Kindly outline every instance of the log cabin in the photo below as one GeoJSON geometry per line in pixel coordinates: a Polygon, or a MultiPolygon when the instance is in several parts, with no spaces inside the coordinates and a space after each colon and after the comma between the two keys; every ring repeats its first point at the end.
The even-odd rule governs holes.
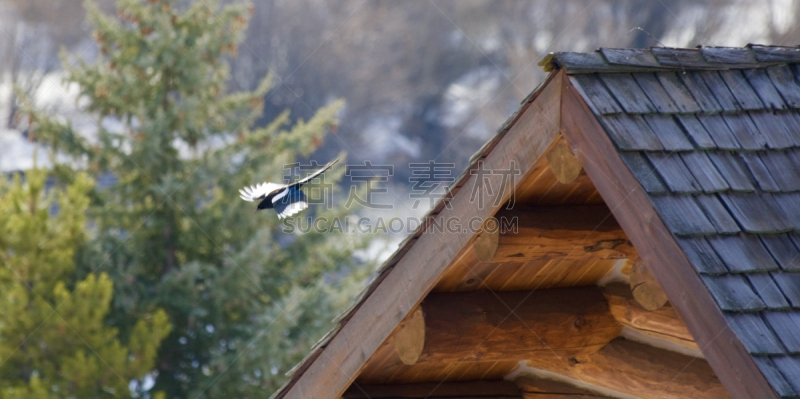
{"type": "Polygon", "coordinates": [[[702,47],[696,48],[602,49],[589,53],[552,53],[539,63],[550,74],[472,160],[470,166],[429,214],[418,231],[407,238],[333,329],[291,373],[288,382],[272,398],[716,398],[799,398],[800,390],[800,48],[750,45],[743,48],[702,47]],[[443,230],[427,228],[444,220],[516,220],[512,229],[443,230]],[[497,171],[519,168],[519,178],[505,180],[502,173],[475,173],[481,168],[497,171]],[[508,187],[490,191],[486,201],[475,201],[475,186],[508,187]]]}

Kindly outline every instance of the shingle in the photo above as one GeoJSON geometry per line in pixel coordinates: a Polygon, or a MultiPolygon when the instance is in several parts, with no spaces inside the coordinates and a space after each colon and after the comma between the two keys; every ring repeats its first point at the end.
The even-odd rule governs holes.
{"type": "Polygon", "coordinates": [[[778,286],[789,301],[793,308],[800,308],[800,273],[792,272],[785,272],[778,271],[770,273],[778,286]]]}
{"type": "Polygon", "coordinates": [[[648,160],[639,152],[620,152],[621,157],[631,170],[639,182],[648,193],[663,193],[667,191],[666,187],[659,177],[659,176],[648,160]]]}
{"type": "Polygon", "coordinates": [[[679,115],[677,118],[684,130],[692,140],[696,149],[705,149],[716,148],[716,144],[711,137],[705,128],[694,115],[679,115]]]}
{"type": "Polygon", "coordinates": [[[743,71],[745,76],[756,93],[766,107],[777,109],[787,109],[787,105],[767,74],[766,69],[751,69],[743,71]]]}
{"type": "Polygon", "coordinates": [[[764,272],[778,270],[778,266],[775,262],[770,253],[764,247],[756,236],[744,234],[732,236],[721,236],[707,237],[707,241],[715,250],[717,254],[731,272],[764,272]]]}
{"type": "Polygon", "coordinates": [[[780,188],[760,158],[757,153],[741,153],[741,159],[743,159],[754,179],[762,190],[769,192],[775,192],[780,191],[780,188]]]}
{"type": "Polygon", "coordinates": [[[790,305],[774,281],[769,273],[757,273],[753,274],[748,274],[747,277],[755,291],[765,304],[767,308],[776,310],[781,309],[789,309],[790,305]]]}
{"type": "Polygon", "coordinates": [[[707,113],[715,113],[720,112],[724,109],[717,100],[705,81],[699,73],[695,71],[682,73],[677,74],[686,87],[690,92],[700,108],[707,113]]]}
{"type": "Polygon", "coordinates": [[[760,112],[751,112],[749,113],[753,121],[770,148],[779,149],[788,148],[794,146],[796,139],[792,136],[796,133],[790,131],[790,127],[795,125],[794,117],[786,113],[774,113],[762,111],[760,112]]]}
{"type": "Polygon", "coordinates": [[[632,75],[643,91],[658,111],[662,113],[675,113],[680,112],[678,108],[660,83],[652,73],[634,73],[632,75]]]}
{"type": "Polygon", "coordinates": [[[747,281],[744,275],[738,274],[729,274],[720,276],[707,276],[701,275],[701,277],[713,297],[722,310],[727,311],[756,311],[764,309],[765,306],[763,302],[754,292],[747,281]]]}
{"type": "Polygon", "coordinates": [[[755,54],[756,59],[761,62],[774,62],[783,63],[800,62],[800,49],[793,47],[765,46],[761,45],[751,45],[749,46],[755,54]]]}
{"type": "Polygon", "coordinates": [[[670,151],[682,151],[695,150],[693,145],[681,127],[671,115],[649,114],[651,115],[643,115],[643,117],[653,132],[661,142],[664,149],[670,151]]]}
{"type": "Polygon", "coordinates": [[[743,48],[719,47],[702,47],[700,50],[705,58],[709,63],[732,64],[752,64],[756,63],[755,57],[749,49],[743,48]]]}
{"type": "Polygon", "coordinates": [[[788,112],[783,112],[777,113],[778,116],[785,125],[788,132],[789,137],[793,143],[795,147],[800,146],[800,113],[796,110],[791,110],[788,112]]]}
{"type": "Polygon", "coordinates": [[[785,379],[773,362],[769,357],[761,357],[755,356],[754,360],[765,377],[770,384],[775,390],[777,394],[783,398],[795,396],[796,394],[794,390],[785,379]]]}
{"type": "Polygon", "coordinates": [[[786,65],[782,65],[778,66],[773,66],[766,68],[767,75],[769,76],[787,104],[791,107],[796,108],[800,107],[800,86],[791,70],[786,65]]]}
{"type": "Polygon", "coordinates": [[[661,65],[673,67],[677,67],[682,69],[703,68],[711,67],[710,66],[703,57],[700,51],[695,49],[655,47],[654,46],[651,50],[654,55],[661,65]]]}
{"type": "Polygon", "coordinates": [[[734,96],[741,109],[748,110],[754,110],[766,108],[765,106],[751,86],[741,70],[725,70],[719,72],[721,76],[734,96]]]}
{"type": "Polygon", "coordinates": [[[642,90],[633,78],[630,73],[615,73],[613,74],[600,74],[601,78],[622,107],[628,113],[647,113],[656,111],[656,109],[642,90]]]}
{"type": "Polygon", "coordinates": [[[759,131],[751,119],[747,114],[728,114],[723,116],[723,120],[725,121],[736,140],[743,149],[754,150],[758,150],[766,148],[766,140],[759,131]]]}
{"type": "Polygon", "coordinates": [[[784,347],[766,324],[759,314],[745,314],[726,314],[725,317],[728,321],[732,329],[742,342],[747,350],[752,354],[785,354],[784,347]]]}
{"type": "Polygon", "coordinates": [[[794,143],[794,148],[800,147],[800,110],[794,109],[787,112],[783,112],[779,113],[782,120],[784,122],[790,138],[794,143]]]}
{"type": "Polygon", "coordinates": [[[767,311],[763,313],[764,318],[787,349],[789,353],[797,354],[800,353],[800,312],[795,311],[777,312],[767,311]]]}
{"type": "Polygon", "coordinates": [[[671,191],[677,193],[686,193],[701,192],[702,189],[697,182],[678,154],[668,154],[661,152],[648,152],[646,155],[663,180],[671,191]]]}
{"type": "Polygon", "coordinates": [[[791,163],[791,167],[796,170],[799,175],[800,173],[800,148],[793,148],[787,150],[786,153],[789,158],[791,163]]]}
{"type": "Polygon", "coordinates": [[[752,233],[777,233],[786,232],[792,230],[791,224],[786,219],[786,215],[772,196],[766,193],[756,194],[744,194],[724,193],[719,195],[733,216],[737,221],[744,231],[752,233]]]}
{"type": "Polygon", "coordinates": [[[693,237],[691,238],[677,238],[678,243],[697,272],[703,274],[718,275],[727,273],[727,269],[720,258],[717,256],[716,252],[708,243],[704,237],[693,237]]]}
{"type": "Polygon", "coordinates": [[[707,154],[731,188],[732,190],[750,192],[755,189],[745,166],[740,158],[731,152],[723,151],[709,151],[707,154]]]}
{"type": "Polygon", "coordinates": [[[681,112],[686,113],[692,113],[699,112],[702,110],[690,91],[676,74],[675,72],[659,72],[655,74],[665,90],[681,112]]]}
{"type": "Polygon", "coordinates": [[[608,62],[612,64],[649,67],[662,68],[652,53],[647,49],[627,49],[605,48],[600,48],[600,52],[604,55],[608,62]]]}
{"type": "Polygon", "coordinates": [[[703,71],[701,72],[695,72],[703,79],[716,100],[719,104],[723,111],[730,112],[738,111],[740,107],[733,94],[717,71],[703,71]]]}
{"type": "Polygon", "coordinates": [[[610,114],[622,112],[622,109],[614,98],[604,85],[597,75],[593,74],[578,74],[571,77],[575,79],[588,98],[588,99],[601,114],[610,114]]]}
{"type": "Polygon", "coordinates": [[[728,149],[733,150],[742,148],[728,126],[725,122],[721,115],[699,115],[698,119],[702,124],[718,148],[723,149],[728,149]]]}
{"type": "Polygon", "coordinates": [[[789,384],[793,387],[796,395],[800,393],[800,356],[776,356],[771,358],[776,367],[781,373],[789,384]]]}
{"type": "Polygon", "coordinates": [[[796,193],[777,193],[772,195],[775,201],[783,212],[786,219],[786,224],[797,230],[800,230],[800,193],[794,192],[796,193]]]}
{"type": "Polygon", "coordinates": [[[715,228],[719,234],[734,234],[740,231],[739,227],[736,222],[721,202],[713,195],[698,195],[695,199],[700,206],[703,212],[715,228]]]}
{"type": "Polygon", "coordinates": [[[705,152],[688,152],[679,154],[696,181],[705,192],[716,192],[726,190],[729,188],[728,184],[708,157],[705,152]]]}
{"type": "Polygon", "coordinates": [[[617,146],[623,150],[659,150],[663,148],[660,142],[640,115],[616,114],[618,115],[608,115],[601,118],[601,122],[605,125],[606,131],[617,146]]]}
{"type": "Polygon", "coordinates": [[[800,271],[800,252],[791,238],[792,233],[785,233],[787,234],[769,235],[764,235],[760,236],[761,240],[784,271],[800,271]]]}
{"type": "Polygon", "coordinates": [[[651,197],[655,207],[669,229],[676,235],[689,236],[716,234],[716,230],[714,226],[702,212],[699,206],[691,196],[666,196],[662,197],[651,197]]]}
{"type": "Polygon", "coordinates": [[[767,169],[772,178],[777,184],[781,191],[787,192],[800,190],[800,172],[793,163],[786,151],[775,150],[773,151],[767,151],[760,154],[760,158],[763,164],[767,169]]]}
{"type": "Polygon", "coordinates": [[[603,56],[598,52],[580,53],[582,52],[559,52],[554,54],[551,60],[547,57],[538,64],[544,67],[545,71],[548,72],[553,69],[549,64],[550,61],[553,61],[561,67],[563,67],[572,72],[612,71],[617,69],[615,66],[608,64],[603,56]]]}

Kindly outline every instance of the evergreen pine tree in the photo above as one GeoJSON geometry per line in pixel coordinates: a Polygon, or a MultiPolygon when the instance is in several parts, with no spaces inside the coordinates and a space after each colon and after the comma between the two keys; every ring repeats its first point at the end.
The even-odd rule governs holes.
{"type": "MultiPolygon", "coordinates": [[[[285,175],[284,166],[309,155],[320,146],[342,103],[335,102],[319,110],[311,119],[292,122],[288,113],[256,127],[271,80],[266,78],[253,92],[228,93],[225,86],[230,74],[224,58],[235,55],[247,22],[248,6],[234,5],[220,8],[206,0],[180,7],[184,2],[165,0],[119,0],[117,17],[106,15],[88,2],[88,13],[101,56],[91,64],[79,60],[67,73],[67,81],[78,85],[84,110],[98,120],[96,136],[87,137],[42,112],[33,112],[36,138],[52,147],[54,152],[71,155],[75,162],[57,166],[58,177],[70,182],[80,168],[117,179],[111,188],[93,191],[90,218],[100,233],[80,255],[83,266],[101,263],[116,287],[108,322],[125,334],[132,334],[138,316],[163,307],[173,328],[157,354],[155,391],[165,391],[169,397],[265,397],[283,382],[285,373],[330,326],[331,319],[340,312],[369,267],[352,255],[367,243],[353,234],[285,234],[273,213],[263,212],[253,215],[254,205],[238,199],[238,188],[285,175]]],[[[317,216],[344,217],[347,213],[342,207],[311,206],[317,216]]],[[[334,189],[344,170],[340,165],[325,174],[334,189]]]]}
{"type": "Polygon", "coordinates": [[[0,179],[0,302],[0,378],[0,398],[22,398],[129,397],[130,381],[142,380],[153,368],[159,343],[168,334],[169,326],[166,313],[160,310],[131,320],[133,326],[127,337],[127,344],[121,343],[117,329],[104,324],[110,310],[113,283],[105,273],[90,273],[80,281],[75,278],[75,248],[79,248],[85,240],[85,214],[89,201],[87,193],[93,182],[82,174],[76,175],[73,183],[65,188],[44,193],[45,172],[31,169],[26,175],[25,184],[17,174],[12,184],[0,179]]]}

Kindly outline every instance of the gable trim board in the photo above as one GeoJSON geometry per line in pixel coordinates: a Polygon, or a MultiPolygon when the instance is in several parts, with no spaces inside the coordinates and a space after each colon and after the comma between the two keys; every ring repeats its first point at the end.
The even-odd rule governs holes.
{"type": "MultiPolygon", "coordinates": [[[[800,122],[793,114],[770,117],[775,112],[800,107],[800,83],[794,79],[800,72],[792,62],[800,62],[800,48],[749,46],[743,49],[707,47],[696,49],[605,49],[592,53],[555,53],[540,62],[550,73],[545,82],[524,101],[520,109],[471,160],[471,165],[452,187],[450,193],[427,215],[423,225],[437,218],[491,218],[500,207],[479,209],[460,188],[473,185],[477,177],[470,174],[481,161],[486,167],[506,169],[512,159],[524,176],[557,140],[565,140],[581,162],[585,172],[683,320],[712,369],[732,397],[756,397],[797,396],[784,372],[800,371],[792,352],[765,352],[779,357],[759,357],[745,346],[755,341],[740,334],[753,313],[732,314],[741,309],[716,303],[720,296],[708,282],[726,273],[751,272],[740,260],[737,271],[724,260],[698,262],[698,254],[688,252],[687,245],[723,245],[702,235],[717,234],[722,240],[743,231],[753,234],[791,231],[791,222],[776,226],[745,215],[755,189],[768,192],[756,198],[778,207],[771,193],[795,189],[800,176],[783,176],[781,181],[769,179],[769,168],[782,162],[779,156],[747,159],[747,164],[729,159],[733,150],[782,149],[800,145],[791,124],[800,122]],[[676,224],[675,215],[665,214],[662,202],[672,193],[676,202],[689,201],[703,221],[702,228],[680,212],[687,224],[676,224]],[[757,184],[727,174],[749,169],[767,176],[757,184]],[[722,163],[731,166],[716,173],[696,174],[704,168],[722,163]],[[758,137],[759,123],[769,127],[772,136],[758,137]],[[740,77],[750,84],[728,87],[740,77]],[[766,74],[740,72],[762,67],[766,74]],[[657,178],[664,168],[675,175],[657,178]],[[713,149],[719,153],[706,154],[699,150],[713,149]]],[[[316,346],[273,398],[337,398],[351,385],[371,356],[433,289],[439,279],[471,250],[475,238],[468,233],[428,232],[423,227],[403,242],[333,331],[316,346]]],[[[789,308],[784,296],[789,288],[774,286],[771,310],[789,308]]],[[[777,236],[765,245],[784,245],[777,236]]],[[[503,189],[500,203],[506,202],[510,193],[503,189]]],[[[779,260],[780,267],[789,272],[792,266],[779,260]]],[[[500,176],[490,176],[492,185],[499,185],[500,176]]],[[[764,271],[779,270],[774,261],[764,271]]],[[[744,280],[744,273],[729,278],[744,280]]],[[[767,316],[787,316],[773,312],[767,316]]]]}

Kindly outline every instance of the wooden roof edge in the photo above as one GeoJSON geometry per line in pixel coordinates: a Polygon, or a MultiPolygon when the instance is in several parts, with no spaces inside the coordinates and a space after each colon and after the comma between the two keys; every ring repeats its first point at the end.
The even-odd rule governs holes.
{"type": "MultiPolygon", "coordinates": [[[[480,160],[489,163],[513,160],[523,172],[528,171],[559,133],[560,109],[563,72],[554,71],[522,103],[519,109],[501,126],[496,135],[470,159],[470,164],[453,185],[451,189],[423,219],[420,227],[400,244],[398,250],[385,261],[374,280],[364,288],[350,308],[337,318],[338,322],[334,329],[317,342],[306,357],[291,370],[289,380],[269,398],[273,399],[314,397],[319,398],[336,398],[349,386],[368,359],[412,309],[421,302],[460,251],[468,245],[474,235],[468,233],[434,232],[424,231],[428,221],[436,217],[458,217],[460,209],[475,205],[464,196],[456,197],[458,189],[473,178],[472,173],[480,160]],[[413,275],[426,281],[422,285],[409,287],[401,274],[413,275]],[[351,335],[364,326],[374,337],[370,340],[357,339],[351,335]],[[426,253],[424,262],[412,260],[404,262],[409,255],[420,257],[417,253],[426,253]],[[391,286],[402,284],[402,288],[389,298],[384,291],[391,291],[391,286]],[[538,139],[531,140],[526,132],[537,128],[544,134],[532,135],[538,139]],[[389,318],[392,322],[391,329],[381,325],[376,320],[389,318]],[[492,157],[492,152],[508,150],[509,155],[492,157]],[[369,348],[354,348],[358,344],[370,344],[369,348]],[[443,210],[445,202],[451,202],[453,207],[443,210]],[[374,313],[374,320],[367,319],[369,313],[374,313]],[[350,328],[350,322],[363,325],[350,328]],[[333,353],[349,349],[347,354],[333,353]],[[429,240],[417,240],[423,236],[428,236],[429,240]],[[302,387],[306,379],[310,387],[302,387]],[[534,113],[527,112],[531,107],[535,109],[534,113]],[[512,137],[501,143],[510,133],[512,137]],[[372,295],[381,290],[381,295],[372,295]]],[[[477,216],[491,217],[497,209],[473,209],[465,213],[470,218],[477,216]]],[[[510,195],[499,189],[496,194],[510,195]]],[[[496,185],[502,177],[498,173],[496,185]]]]}
{"type": "Polygon", "coordinates": [[[744,47],[727,47],[699,46],[695,48],[674,48],[662,47],[640,48],[600,48],[592,52],[550,52],[539,64],[546,72],[564,68],[569,74],[592,73],[649,72],[667,71],[744,69],[757,68],[790,63],[800,63],[800,47],[776,46],[749,44],[744,47]]]}
{"type": "Polygon", "coordinates": [[[661,285],[671,302],[678,310],[707,360],[733,398],[763,397],[777,397],[776,393],[740,340],[730,328],[720,309],[673,236],[659,216],[644,189],[627,166],[592,111],[584,94],[568,78],[563,80],[561,123],[563,133],[572,148],[576,149],[587,174],[650,270],[661,285]]]}

